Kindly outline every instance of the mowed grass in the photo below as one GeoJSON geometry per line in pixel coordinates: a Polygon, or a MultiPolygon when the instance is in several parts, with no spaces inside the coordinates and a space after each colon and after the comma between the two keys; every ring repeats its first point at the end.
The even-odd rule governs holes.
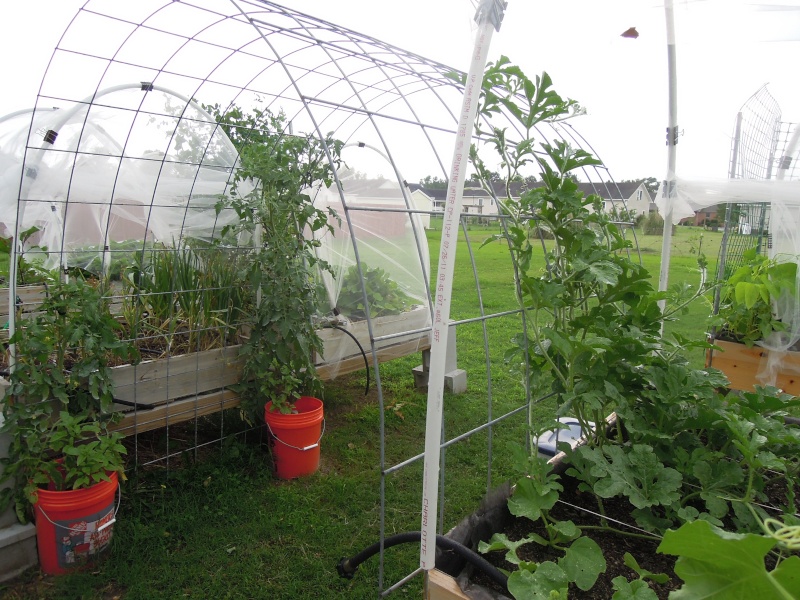
{"type": "MultiPolygon", "coordinates": [[[[125,485],[109,558],[91,570],[57,578],[43,577],[33,568],[20,579],[0,586],[0,596],[11,599],[175,599],[179,598],[352,599],[378,598],[379,585],[387,587],[418,568],[418,546],[412,544],[387,550],[382,583],[379,579],[379,556],[365,562],[352,580],[338,578],[335,566],[340,558],[352,555],[378,540],[382,529],[386,535],[420,529],[422,463],[419,459],[382,479],[380,472],[423,453],[427,394],[415,388],[411,369],[422,362],[418,353],[381,366],[379,375],[384,396],[381,407],[373,376],[365,396],[366,371],[343,376],[325,386],[326,431],[322,443],[322,466],[316,475],[294,481],[277,481],[270,473],[270,457],[259,432],[243,434],[195,453],[188,452],[174,460],[169,471],[153,469],[132,472],[125,485]]],[[[493,231],[476,226],[468,229],[476,267],[474,271],[465,239],[460,238],[454,274],[451,319],[465,322],[457,330],[458,366],[468,372],[468,392],[457,396],[445,394],[444,432],[450,439],[525,404],[525,392],[519,376],[502,359],[512,336],[519,331],[519,316],[512,314],[480,322],[479,291],[484,313],[499,313],[516,309],[511,265],[506,247],[501,241],[478,247],[493,231]]],[[[444,486],[442,527],[445,531],[474,510],[486,492],[512,476],[507,445],[524,441],[527,417],[524,411],[449,447],[443,458],[444,486]]],[[[699,283],[695,251],[699,229],[678,228],[673,238],[670,282],[699,283]]],[[[698,302],[667,330],[702,338],[708,306],[698,302]]],[[[638,236],[643,261],[658,282],[661,236],[638,236]]],[[[394,597],[421,598],[423,581],[418,576],[395,593],[394,597]]],[[[429,231],[433,277],[435,281],[439,250],[439,232],[429,231]]],[[[715,234],[704,233],[703,247],[713,264],[719,242],[715,234]]],[[[548,418],[555,408],[545,400],[534,407],[533,420],[548,418]]],[[[176,427],[153,435],[156,442],[181,436],[187,433],[176,427]]],[[[221,424],[218,415],[201,421],[200,435],[207,427],[217,433],[221,424]]],[[[225,414],[225,423],[235,428],[236,414],[225,414]]],[[[700,353],[691,360],[702,365],[700,353]]]]}

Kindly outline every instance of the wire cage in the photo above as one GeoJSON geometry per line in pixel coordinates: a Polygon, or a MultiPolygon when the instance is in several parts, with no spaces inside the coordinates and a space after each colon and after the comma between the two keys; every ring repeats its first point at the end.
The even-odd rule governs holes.
{"type": "MultiPolygon", "coordinates": [[[[750,97],[737,113],[732,140],[729,174],[731,178],[748,179],[770,179],[774,171],[779,140],[779,130],[786,125],[781,122],[781,111],[779,105],[765,85],[750,97]]],[[[765,203],[735,204],[726,209],[723,223],[726,229],[726,243],[720,247],[717,276],[723,281],[742,264],[744,252],[754,247],[761,253],[769,248],[769,206],[765,203]]]]}
{"type": "MultiPolygon", "coordinates": [[[[737,113],[732,140],[728,182],[706,186],[717,194],[717,199],[724,202],[716,207],[724,210],[724,227],[716,270],[717,282],[724,283],[743,266],[745,274],[753,267],[747,254],[752,252],[779,263],[797,263],[799,246],[797,236],[797,202],[798,178],[795,167],[797,161],[800,130],[797,124],[783,121],[781,107],[764,85],[750,97],[737,113]]],[[[793,350],[797,341],[800,318],[796,299],[800,281],[794,280],[794,293],[785,293],[770,300],[770,311],[786,330],[780,333],[760,332],[763,339],[757,339],[758,352],[754,352],[750,367],[760,384],[777,385],[778,374],[790,368],[789,350],[793,350]]],[[[720,357],[713,365],[726,370],[735,389],[749,389],[753,384],[751,375],[737,379],[738,375],[729,365],[743,363],[740,356],[733,358],[720,357]]],[[[714,314],[718,313],[723,302],[730,302],[730,298],[722,298],[722,286],[717,286],[714,299],[714,314]]],[[[709,336],[714,340],[720,333],[713,327],[709,336]]],[[[709,352],[708,359],[711,365],[715,353],[709,352]]]]}
{"type": "MultiPolygon", "coordinates": [[[[326,349],[316,362],[325,379],[369,365],[381,420],[375,439],[380,448],[378,472],[376,538],[383,539],[388,528],[418,527],[417,515],[391,524],[394,485],[402,475],[418,484],[423,452],[403,456],[385,444],[385,379],[390,358],[408,366],[405,385],[414,385],[411,368],[429,346],[432,268],[427,240],[441,210],[434,191],[408,183],[403,173],[421,171],[447,178],[463,89],[451,75],[452,68],[366,36],[267,1],[145,0],[133,3],[90,0],[76,14],[53,53],[33,109],[0,118],[0,198],[3,227],[16,243],[6,309],[13,333],[16,318],[34,312],[46,290],[19,264],[36,261],[69,277],[87,273],[112,281],[114,311],[131,325],[130,337],[144,351],[142,364],[119,367],[115,398],[125,414],[121,427],[131,441],[131,469],[151,464],[168,467],[176,455],[218,443],[232,431],[226,411],[239,401],[230,387],[238,378],[237,348],[242,336],[242,285],[235,268],[248,258],[254,239],[227,235],[239,216],[219,200],[248,193],[248,182],[234,184],[243,144],[269,130],[270,138],[313,140],[331,167],[332,183],[315,182],[306,189],[320,207],[335,209],[341,220],[319,242],[318,256],[332,264],[335,276],[322,278],[324,304],[319,323],[326,349]],[[380,307],[369,297],[368,275],[379,270],[410,299],[404,312],[381,322],[380,307]],[[247,127],[220,123],[234,111],[255,117],[247,127]],[[344,308],[346,295],[362,300],[360,316],[344,308]],[[356,326],[361,328],[363,354],[351,345],[356,326]],[[151,444],[151,432],[166,432],[166,445],[151,444]],[[170,435],[180,424],[180,438],[170,435]]],[[[507,333],[520,325],[515,308],[484,305],[481,286],[498,284],[489,273],[478,273],[473,248],[481,226],[469,219],[502,220],[488,196],[462,219],[462,233],[468,252],[459,258],[456,278],[471,307],[452,315],[453,347],[451,365],[467,368],[471,394],[457,405],[446,406],[443,449],[475,438],[469,465],[461,458],[442,464],[442,501],[460,469],[486,469],[486,492],[495,484],[491,448],[496,436],[523,438],[530,406],[540,401],[508,374],[503,358],[507,333]],[[483,364],[457,365],[458,348],[482,346],[483,364]],[[495,428],[499,422],[517,423],[503,432],[495,428]]],[[[584,169],[584,188],[607,199],[625,199],[605,167],[584,169]]],[[[593,152],[570,122],[537,125],[539,141],[563,140],[593,152]]],[[[381,551],[377,590],[386,595],[404,582],[386,582],[381,551]]],[[[449,513],[441,500],[440,528],[446,529],[464,515],[449,513]]]]}

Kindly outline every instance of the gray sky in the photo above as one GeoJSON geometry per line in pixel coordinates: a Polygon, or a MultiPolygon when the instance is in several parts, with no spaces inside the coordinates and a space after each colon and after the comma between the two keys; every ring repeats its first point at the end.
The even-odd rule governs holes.
{"type": "MultiPolygon", "coordinates": [[[[664,178],[666,166],[667,84],[666,31],[663,5],[656,0],[563,0],[548,3],[529,0],[509,0],[505,22],[492,41],[490,60],[505,54],[532,76],[545,69],[552,76],[556,90],[586,105],[589,114],[573,122],[618,180],[650,176],[664,178]],[[623,38],[619,35],[633,25],[640,32],[638,39],[623,38]]],[[[678,121],[682,134],[678,147],[677,172],[682,177],[726,177],[733,120],[739,107],[765,82],[783,109],[785,121],[800,121],[800,88],[795,67],[800,54],[800,3],[787,0],[772,0],[768,6],[744,0],[675,0],[678,66],[678,121]]],[[[284,0],[278,3],[372,36],[462,70],[467,70],[472,41],[473,0],[406,0],[399,2],[368,0],[284,0]]],[[[38,86],[53,49],[72,16],[83,4],[83,0],[5,0],[4,19],[0,22],[3,92],[0,96],[0,115],[33,105],[38,86]]]]}

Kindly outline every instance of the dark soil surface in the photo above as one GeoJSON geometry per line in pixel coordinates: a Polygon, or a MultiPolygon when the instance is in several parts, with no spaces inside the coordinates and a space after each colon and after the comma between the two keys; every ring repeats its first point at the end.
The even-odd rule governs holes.
{"type": "MultiPolygon", "coordinates": [[[[667,600],[670,591],[680,588],[683,582],[674,574],[675,556],[656,553],[659,541],[610,532],[585,529],[583,534],[597,542],[603,552],[607,565],[606,572],[600,575],[594,587],[586,593],[571,584],[569,591],[569,598],[609,600],[615,591],[611,582],[615,577],[624,576],[630,581],[638,578],[637,574],[624,564],[624,553],[630,553],[641,567],[653,573],[665,573],[670,580],[663,584],[647,581],[659,599],[667,600]]],[[[597,526],[601,522],[594,496],[577,490],[575,480],[562,476],[561,481],[564,488],[559,501],[550,513],[551,517],[560,520],[571,520],[578,526],[597,526]]],[[[631,507],[623,497],[604,501],[604,509],[610,526],[636,534],[647,535],[634,526],[630,515],[631,507]]],[[[544,531],[539,522],[533,522],[528,519],[512,517],[504,532],[513,542],[534,533],[544,536],[544,531]]],[[[516,552],[522,560],[540,562],[548,560],[557,561],[561,553],[534,543],[529,543],[516,552]]],[[[765,485],[766,501],[773,506],[787,506],[786,482],[778,478],[765,485]]],[[[502,569],[513,571],[517,568],[503,559],[506,552],[495,552],[484,556],[488,561],[502,569]]],[[[476,572],[469,581],[499,593],[500,588],[482,573],[476,572]]],[[[793,482],[796,497],[800,497],[800,482],[793,482]]],[[[775,568],[768,557],[767,568],[775,568]]]]}
{"type": "MultiPolygon", "coordinates": [[[[607,564],[606,572],[600,575],[594,587],[586,593],[571,584],[569,591],[569,598],[608,600],[614,595],[614,589],[611,582],[615,577],[624,576],[630,581],[638,578],[637,574],[623,563],[626,552],[631,554],[642,568],[654,573],[666,573],[671,579],[665,584],[648,583],[660,599],[667,599],[670,591],[678,589],[683,583],[672,571],[677,557],[656,553],[659,541],[604,531],[585,530],[583,534],[597,542],[604,554],[607,564]]],[[[572,520],[575,524],[585,526],[598,526],[601,520],[592,513],[598,512],[593,497],[576,491],[573,479],[561,478],[564,489],[560,500],[550,513],[552,517],[561,520],[572,520]]],[[[511,540],[518,540],[533,533],[544,534],[539,522],[535,523],[527,519],[513,518],[504,532],[511,540]]],[[[561,554],[531,542],[516,552],[523,560],[539,562],[549,560],[556,561],[561,554]]],[[[604,502],[606,516],[622,523],[632,523],[630,515],[631,507],[623,498],[604,502]]],[[[515,567],[504,560],[504,552],[493,552],[484,557],[499,568],[514,571],[515,567]]],[[[499,590],[488,578],[481,574],[476,574],[471,581],[484,587],[499,590]]],[[[610,521],[611,527],[644,536],[641,531],[610,521]]]]}

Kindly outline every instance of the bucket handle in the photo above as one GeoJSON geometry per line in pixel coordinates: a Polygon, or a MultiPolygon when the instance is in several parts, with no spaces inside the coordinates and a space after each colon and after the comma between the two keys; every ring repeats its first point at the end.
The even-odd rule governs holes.
{"type": "MultiPolygon", "coordinates": [[[[112,525],[116,522],[116,516],[119,510],[121,502],[121,484],[118,482],[117,490],[115,494],[117,497],[116,505],[112,519],[100,526],[96,531],[100,532],[112,525]]],[[[59,527],[71,531],[80,532],[85,530],[67,527],[56,523],[49,517],[41,505],[37,507],[37,508],[48,521],[55,527],[59,527]]]]}
{"type": "Polygon", "coordinates": [[[271,429],[269,423],[266,423],[270,434],[274,439],[288,447],[300,451],[307,451],[315,448],[319,446],[325,431],[325,420],[323,417],[322,423],[322,427],[320,436],[315,444],[304,447],[300,447],[294,446],[280,439],[271,429]]]}

